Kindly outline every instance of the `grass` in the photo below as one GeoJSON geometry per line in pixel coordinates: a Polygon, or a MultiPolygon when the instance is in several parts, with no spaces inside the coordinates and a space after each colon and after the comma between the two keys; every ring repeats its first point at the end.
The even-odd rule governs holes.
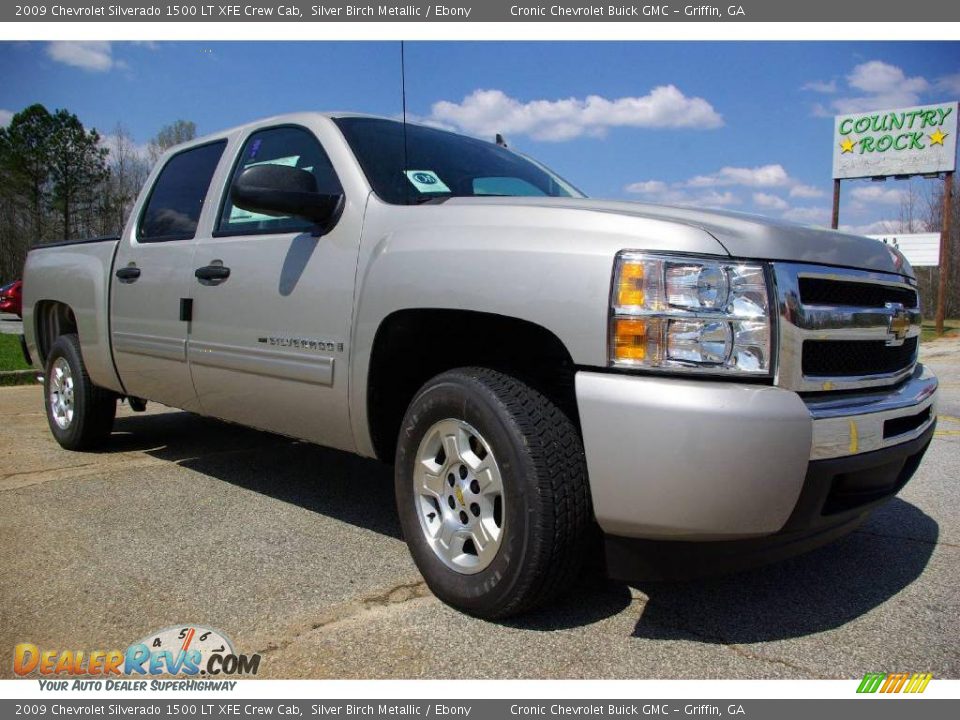
{"type": "MultiPolygon", "coordinates": [[[[935,339],[937,336],[935,332],[935,324],[933,320],[923,322],[922,327],[921,342],[926,342],[935,339]]],[[[944,336],[956,333],[960,330],[960,318],[949,318],[944,320],[944,336]]]]}
{"type": "Polygon", "coordinates": [[[31,368],[26,363],[23,357],[18,335],[10,334],[0,334],[0,371],[26,370],[31,368]]]}

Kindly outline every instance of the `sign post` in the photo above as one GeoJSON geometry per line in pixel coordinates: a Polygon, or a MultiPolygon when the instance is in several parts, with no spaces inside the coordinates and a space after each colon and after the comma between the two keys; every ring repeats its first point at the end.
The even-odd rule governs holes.
{"type": "Polygon", "coordinates": [[[944,174],[943,203],[943,215],[941,233],[939,279],[937,307],[935,318],[935,330],[938,336],[943,333],[946,307],[946,299],[952,260],[951,256],[950,229],[952,213],[953,170],[944,174]]]}
{"type": "Polygon", "coordinates": [[[941,233],[938,294],[936,314],[936,333],[942,334],[951,265],[950,232],[953,180],[956,162],[958,119],[958,103],[954,101],[895,109],[852,113],[835,117],[833,153],[833,176],[834,182],[832,226],[835,230],[839,226],[840,186],[843,179],[866,178],[883,181],[890,177],[905,179],[912,176],[939,177],[942,173],[944,184],[943,213],[941,233]]]}
{"type": "Polygon", "coordinates": [[[836,230],[839,226],[839,216],[841,187],[841,181],[838,177],[834,179],[833,195],[832,218],[831,228],[836,230]]]}

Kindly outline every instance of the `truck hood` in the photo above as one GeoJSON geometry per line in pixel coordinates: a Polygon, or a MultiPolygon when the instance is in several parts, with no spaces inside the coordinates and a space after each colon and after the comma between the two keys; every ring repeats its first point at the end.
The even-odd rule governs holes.
{"type": "Polygon", "coordinates": [[[732,257],[750,259],[775,260],[840,266],[913,276],[913,271],[902,255],[880,241],[832,230],[811,227],[751,214],[630,202],[572,198],[471,198],[450,198],[446,204],[489,204],[522,207],[556,207],[622,215],[676,223],[698,228],[712,235],[732,257]]]}

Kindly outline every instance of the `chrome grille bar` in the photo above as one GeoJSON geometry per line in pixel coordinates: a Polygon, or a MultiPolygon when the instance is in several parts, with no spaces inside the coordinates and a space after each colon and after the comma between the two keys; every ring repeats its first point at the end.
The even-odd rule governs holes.
{"type": "Polygon", "coordinates": [[[883,340],[890,346],[902,345],[905,339],[920,336],[921,313],[919,308],[904,308],[909,326],[905,335],[901,337],[891,336],[890,321],[892,314],[890,308],[869,308],[834,306],[830,307],[819,307],[803,306],[803,314],[798,314],[797,319],[803,328],[815,332],[818,339],[868,340],[883,340]]]}

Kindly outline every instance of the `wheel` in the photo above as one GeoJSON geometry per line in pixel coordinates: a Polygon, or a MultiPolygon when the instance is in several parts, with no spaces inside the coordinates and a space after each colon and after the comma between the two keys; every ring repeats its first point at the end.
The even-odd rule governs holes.
{"type": "Polygon", "coordinates": [[[470,614],[496,620],[528,611],[555,598],[573,583],[582,564],[592,520],[582,442],[571,420],[545,396],[509,375],[482,368],[463,368],[444,373],[427,382],[410,404],[402,424],[396,456],[395,487],[400,524],[414,560],[433,593],[444,602],[470,614]]]}
{"type": "Polygon", "coordinates": [[[83,361],[77,336],[72,333],[58,337],[47,358],[44,386],[46,413],[51,432],[62,447],[69,450],[84,450],[93,448],[104,440],[110,433],[116,411],[116,396],[111,392],[93,384],[88,375],[83,361]]]}

